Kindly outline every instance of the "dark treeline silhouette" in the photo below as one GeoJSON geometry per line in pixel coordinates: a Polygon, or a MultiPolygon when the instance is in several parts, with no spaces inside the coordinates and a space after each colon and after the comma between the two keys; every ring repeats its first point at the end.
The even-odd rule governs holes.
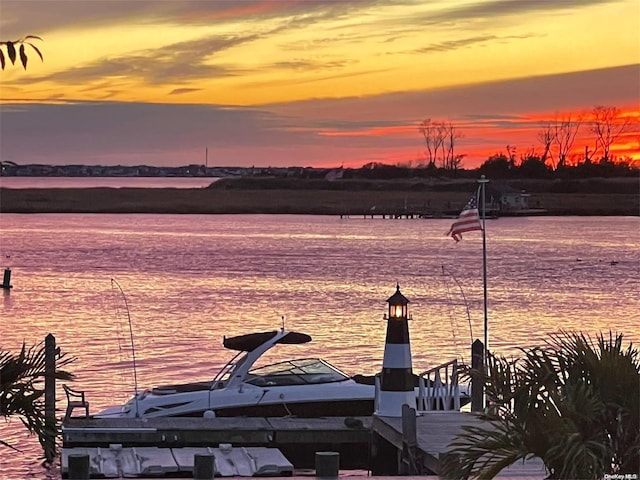
{"type": "Polygon", "coordinates": [[[531,157],[519,162],[502,154],[497,154],[485,161],[478,169],[459,169],[453,170],[433,165],[416,167],[397,165],[390,165],[379,163],[370,163],[359,169],[346,169],[342,177],[346,179],[350,178],[375,179],[379,180],[388,179],[426,178],[478,178],[481,174],[494,179],[575,179],[599,177],[607,178],[639,176],[640,170],[629,162],[616,162],[602,160],[596,163],[582,163],[575,165],[564,165],[553,169],[539,158],[531,157]]]}
{"type": "Polygon", "coordinates": [[[493,178],[535,178],[542,179],[565,178],[579,178],[602,177],[608,178],[617,177],[628,177],[637,176],[639,171],[630,161],[622,161],[618,162],[602,159],[597,162],[584,162],[573,165],[558,165],[554,170],[541,159],[536,157],[530,157],[520,162],[516,162],[502,153],[491,157],[478,168],[477,172],[493,178]]]}

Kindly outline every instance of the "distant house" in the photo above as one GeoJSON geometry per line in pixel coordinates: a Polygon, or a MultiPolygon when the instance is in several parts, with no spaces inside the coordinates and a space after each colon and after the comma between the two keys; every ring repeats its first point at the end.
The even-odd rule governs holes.
{"type": "Polygon", "coordinates": [[[325,176],[325,180],[330,181],[334,181],[338,179],[342,179],[344,174],[344,170],[342,168],[330,170],[325,176]]]}
{"type": "Polygon", "coordinates": [[[500,203],[501,209],[509,211],[516,211],[530,208],[528,202],[531,195],[522,191],[520,192],[507,192],[503,194],[500,198],[500,203]]]}
{"type": "Polygon", "coordinates": [[[496,214],[505,213],[516,213],[530,209],[529,203],[529,199],[531,195],[523,190],[517,190],[506,184],[493,184],[488,190],[489,198],[488,203],[490,207],[496,214]]]}

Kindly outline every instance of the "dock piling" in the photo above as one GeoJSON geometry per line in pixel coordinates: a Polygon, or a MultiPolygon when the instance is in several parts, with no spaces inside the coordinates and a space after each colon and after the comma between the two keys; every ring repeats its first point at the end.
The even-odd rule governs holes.
{"type": "Polygon", "coordinates": [[[402,449],[399,470],[401,475],[418,475],[422,473],[418,465],[418,455],[417,424],[416,410],[405,403],[402,407],[402,449]]]}
{"type": "Polygon", "coordinates": [[[68,480],[88,480],[90,477],[90,458],[88,454],[70,454],[68,457],[68,480]]]}
{"type": "Polygon", "coordinates": [[[9,290],[13,288],[11,284],[11,269],[7,267],[4,271],[3,280],[2,284],[0,286],[2,289],[9,290]]]}
{"type": "MultiPolygon", "coordinates": [[[[483,411],[483,406],[484,386],[478,377],[474,375],[471,381],[471,412],[483,411]]],[[[473,370],[484,371],[484,343],[477,338],[472,344],[471,366],[473,370]]]]}
{"type": "Polygon", "coordinates": [[[215,454],[194,454],[194,463],[193,478],[200,480],[210,480],[214,479],[215,473],[215,454]]]}
{"type": "Polygon", "coordinates": [[[324,451],[326,452],[316,452],[315,457],[316,478],[333,479],[338,478],[339,466],[339,452],[324,451]]]}
{"type": "Polygon", "coordinates": [[[55,378],[56,362],[56,340],[54,335],[50,333],[45,337],[45,382],[44,380],[45,422],[44,454],[47,462],[52,462],[56,455],[57,422],[55,417],[56,407],[56,382],[55,378]]]}

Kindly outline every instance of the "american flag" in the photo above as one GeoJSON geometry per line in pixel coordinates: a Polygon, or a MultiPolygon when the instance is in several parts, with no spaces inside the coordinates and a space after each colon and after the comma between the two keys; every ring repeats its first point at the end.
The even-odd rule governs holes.
{"type": "Polygon", "coordinates": [[[462,238],[461,234],[465,232],[474,231],[482,231],[482,225],[480,221],[477,203],[477,194],[474,194],[462,210],[458,217],[449,230],[446,235],[452,237],[457,242],[461,240],[462,238]]]}

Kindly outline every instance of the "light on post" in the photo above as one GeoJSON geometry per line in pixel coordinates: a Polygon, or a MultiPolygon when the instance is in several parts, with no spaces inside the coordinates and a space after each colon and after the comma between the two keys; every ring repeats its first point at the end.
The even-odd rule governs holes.
{"type": "Polygon", "coordinates": [[[405,320],[409,319],[408,308],[409,300],[401,294],[398,284],[397,289],[395,293],[387,300],[388,304],[388,320],[405,320]]]}

